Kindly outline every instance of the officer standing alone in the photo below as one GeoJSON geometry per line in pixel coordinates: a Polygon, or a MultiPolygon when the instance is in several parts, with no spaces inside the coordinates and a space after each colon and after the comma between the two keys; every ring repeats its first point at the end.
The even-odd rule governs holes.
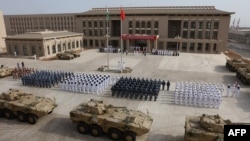
{"type": "Polygon", "coordinates": [[[170,83],[168,79],[167,84],[167,91],[169,91],[170,83]]]}

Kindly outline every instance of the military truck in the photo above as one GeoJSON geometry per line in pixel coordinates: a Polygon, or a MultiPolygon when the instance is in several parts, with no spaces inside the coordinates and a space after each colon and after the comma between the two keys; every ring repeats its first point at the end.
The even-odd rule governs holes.
{"type": "Polygon", "coordinates": [[[12,119],[15,117],[17,117],[19,121],[23,122],[27,121],[31,124],[35,124],[37,121],[37,119],[45,115],[52,113],[55,107],[56,109],[57,105],[55,101],[49,98],[47,98],[35,96],[32,94],[25,93],[16,89],[10,89],[6,92],[3,92],[0,96],[0,116],[3,116],[8,119],[12,119]]]}
{"type": "Polygon", "coordinates": [[[57,53],[56,55],[58,59],[63,60],[69,60],[74,59],[74,56],[72,54],[64,53],[57,53]]]}
{"type": "Polygon", "coordinates": [[[74,58],[80,57],[80,54],[77,52],[72,50],[71,51],[67,51],[63,52],[66,53],[70,54],[74,56],[74,58]]]}
{"type": "Polygon", "coordinates": [[[80,104],[74,109],[70,113],[70,119],[75,123],[77,123],[77,129],[80,134],[85,134],[90,132],[93,136],[97,137],[102,135],[103,133],[107,133],[112,140],[136,141],[136,136],[140,136],[144,134],[148,133],[151,127],[153,120],[148,114],[144,114],[143,112],[139,111],[130,110],[125,107],[117,107],[103,103],[103,101],[98,101],[91,99],[89,102],[80,104]]]}
{"type": "Polygon", "coordinates": [[[250,84],[250,66],[249,65],[246,67],[242,68],[238,68],[236,72],[236,77],[244,84],[250,84]]]}
{"type": "Polygon", "coordinates": [[[7,77],[7,76],[11,76],[13,71],[15,70],[12,68],[5,68],[1,67],[0,70],[0,78],[7,77]]]}

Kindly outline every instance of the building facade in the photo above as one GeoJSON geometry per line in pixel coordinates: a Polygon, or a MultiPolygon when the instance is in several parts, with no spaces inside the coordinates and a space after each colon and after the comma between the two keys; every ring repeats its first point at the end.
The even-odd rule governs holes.
{"type": "Polygon", "coordinates": [[[75,32],[76,27],[75,26],[75,14],[71,13],[73,14],[44,14],[24,15],[5,15],[4,17],[6,28],[7,35],[11,35],[22,34],[26,32],[32,32],[48,30],[59,31],[65,30],[73,32],[75,32]]]}
{"type": "Polygon", "coordinates": [[[241,43],[245,44],[250,45],[250,28],[230,28],[229,31],[229,36],[228,38],[236,41],[240,43],[241,43]]]}
{"type": "Polygon", "coordinates": [[[134,46],[147,47],[148,52],[152,49],[159,49],[176,50],[184,52],[214,53],[219,53],[225,50],[228,34],[230,19],[231,14],[235,14],[232,12],[227,12],[215,9],[213,6],[190,6],[186,7],[123,7],[126,16],[124,21],[120,22],[120,8],[109,8],[109,19],[107,22],[105,14],[107,10],[106,8],[93,8],[92,10],[76,15],[76,31],[80,31],[84,33],[83,45],[86,47],[96,48],[105,46],[105,36],[108,32],[109,38],[109,45],[116,47],[120,47],[121,43],[120,36],[121,32],[120,29],[122,23],[122,32],[125,36],[129,35],[132,38],[123,38],[123,48],[128,49],[134,46]],[[146,37],[149,36],[153,36],[158,37],[153,39],[146,37]],[[106,26],[108,24],[108,31],[107,33],[106,26]]]}
{"type": "Polygon", "coordinates": [[[6,47],[5,42],[3,38],[6,37],[5,23],[4,20],[2,12],[0,10],[0,52],[5,50],[6,47]]]}
{"type": "Polygon", "coordinates": [[[55,56],[58,53],[70,50],[80,50],[82,47],[82,40],[83,36],[81,33],[77,33],[65,31],[55,31],[57,32],[45,30],[47,31],[37,32],[33,32],[11,36],[6,37],[5,40],[7,48],[7,53],[11,55],[22,56],[32,56],[36,55],[38,57],[46,58],[55,56]]]}
{"type": "Polygon", "coordinates": [[[221,11],[212,6],[190,6],[168,7],[163,6],[161,7],[124,7],[125,14],[125,18],[121,23],[120,16],[120,7],[108,8],[109,18],[106,18],[107,8],[93,8],[88,11],[71,15],[73,20],[71,21],[67,21],[68,19],[62,14],[55,16],[47,14],[48,15],[23,15],[17,16],[13,15],[5,16],[6,23],[7,34],[17,34],[22,33],[30,29],[45,30],[43,29],[58,30],[65,29],[71,31],[73,31],[84,34],[83,41],[83,48],[97,48],[106,47],[108,42],[108,46],[121,48],[121,44],[124,50],[128,50],[134,47],[146,48],[149,53],[153,49],[160,49],[173,50],[185,52],[206,53],[220,53],[226,49],[230,19],[232,12],[221,11]],[[69,22],[72,26],[72,23],[74,27],[67,28],[62,26],[69,22]]]}

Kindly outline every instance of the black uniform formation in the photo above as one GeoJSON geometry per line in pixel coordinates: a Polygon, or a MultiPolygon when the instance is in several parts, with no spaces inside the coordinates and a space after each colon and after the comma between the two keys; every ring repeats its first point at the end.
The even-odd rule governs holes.
{"type": "Polygon", "coordinates": [[[22,84],[24,85],[36,87],[50,88],[56,84],[58,84],[58,82],[62,81],[72,75],[74,74],[71,72],[66,72],[47,70],[43,70],[41,71],[36,71],[33,73],[26,75],[22,77],[22,84]]]}
{"type": "Polygon", "coordinates": [[[149,100],[151,101],[153,98],[155,102],[159,93],[161,84],[162,83],[159,79],[159,81],[155,80],[150,80],[142,78],[143,79],[135,78],[126,78],[122,77],[112,86],[111,90],[112,92],[112,96],[129,98],[132,99],[149,100]]]}

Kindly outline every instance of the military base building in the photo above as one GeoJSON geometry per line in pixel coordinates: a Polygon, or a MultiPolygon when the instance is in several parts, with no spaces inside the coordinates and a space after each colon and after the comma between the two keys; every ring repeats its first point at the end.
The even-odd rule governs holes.
{"type": "Polygon", "coordinates": [[[0,11],[0,52],[1,52],[5,51],[6,47],[4,39],[4,37],[6,37],[5,23],[4,20],[2,11],[0,11]]]}
{"type": "Polygon", "coordinates": [[[214,6],[163,6],[161,7],[123,7],[125,14],[125,19],[122,21],[120,17],[121,7],[104,8],[93,8],[90,10],[82,13],[68,14],[22,15],[8,15],[4,16],[6,25],[7,34],[15,34],[24,33],[25,31],[42,30],[48,29],[51,30],[68,30],[84,34],[82,43],[84,48],[99,48],[106,47],[106,42],[108,37],[109,46],[120,48],[122,39],[122,47],[124,50],[128,50],[134,47],[146,48],[149,53],[152,49],[164,49],[184,52],[207,53],[220,53],[226,49],[226,45],[231,14],[235,12],[229,12],[216,9],[214,6]]]}
{"type": "Polygon", "coordinates": [[[47,58],[55,56],[58,53],[70,50],[80,50],[82,47],[82,41],[83,35],[80,33],[71,32],[65,31],[52,31],[44,30],[46,31],[34,32],[27,32],[23,34],[19,34],[11,36],[6,37],[5,40],[7,48],[7,53],[12,55],[21,56],[34,56],[41,58],[47,58]]]}

